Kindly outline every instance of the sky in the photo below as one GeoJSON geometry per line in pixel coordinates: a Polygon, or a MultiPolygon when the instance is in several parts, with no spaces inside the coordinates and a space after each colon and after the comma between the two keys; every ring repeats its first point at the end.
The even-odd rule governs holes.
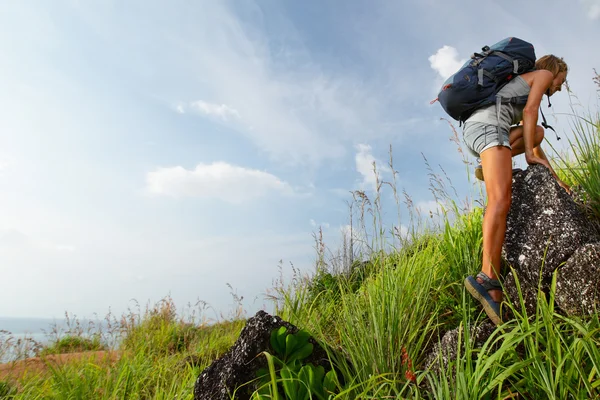
{"type": "MultiPolygon", "coordinates": [[[[534,43],[537,55],[552,53],[565,58],[570,68],[568,83],[583,105],[595,106],[598,94],[592,82],[593,68],[600,69],[600,0],[551,1],[467,0],[457,3],[445,0],[301,1],[54,1],[24,1],[2,1],[0,12],[0,317],[59,318],[66,312],[83,317],[125,312],[131,305],[152,303],[170,295],[179,307],[202,300],[210,305],[213,318],[234,309],[234,296],[243,297],[246,312],[272,308],[264,296],[280,274],[291,278],[292,266],[306,274],[314,271],[316,253],[313,235],[321,228],[326,242],[334,250],[347,230],[351,191],[362,190],[372,197],[375,185],[372,162],[377,164],[382,180],[392,179],[388,152],[392,145],[397,183],[424,213],[438,208],[430,189],[424,156],[434,168],[442,167],[461,198],[477,188],[466,172],[441,106],[429,102],[436,97],[440,86],[472,53],[512,35],[534,43]]],[[[553,107],[545,112],[559,133],[568,136],[569,97],[563,92],[552,98],[553,107]]],[[[384,195],[386,225],[400,224],[392,197],[389,191],[384,195]]],[[[551,144],[559,148],[565,144],[548,135],[551,144]]]]}

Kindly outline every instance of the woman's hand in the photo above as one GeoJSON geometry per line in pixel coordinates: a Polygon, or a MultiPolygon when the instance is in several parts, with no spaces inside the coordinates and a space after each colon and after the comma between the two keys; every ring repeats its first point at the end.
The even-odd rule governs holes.
{"type": "Polygon", "coordinates": [[[569,186],[565,183],[559,179],[557,177],[557,181],[560,186],[564,189],[565,189],[568,194],[571,194],[571,190],[569,186]]]}
{"type": "Polygon", "coordinates": [[[529,165],[538,164],[544,165],[545,167],[549,169],[551,173],[554,177],[559,185],[564,189],[570,194],[571,193],[571,189],[570,188],[567,184],[560,180],[554,171],[551,167],[548,160],[532,155],[530,156],[526,156],[526,160],[529,165]]]}
{"type": "Polygon", "coordinates": [[[532,154],[533,155],[527,156],[526,154],[526,162],[530,165],[539,164],[543,165],[551,171],[552,171],[552,169],[547,159],[544,159],[536,156],[532,154]]]}

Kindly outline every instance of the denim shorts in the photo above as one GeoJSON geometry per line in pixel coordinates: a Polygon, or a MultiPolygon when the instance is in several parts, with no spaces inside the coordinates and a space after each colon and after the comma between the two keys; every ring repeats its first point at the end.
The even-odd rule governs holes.
{"type": "Polygon", "coordinates": [[[467,121],[464,126],[463,131],[463,141],[469,150],[475,157],[479,157],[482,152],[492,147],[501,146],[511,149],[509,138],[509,132],[498,127],[499,126],[473,121],[471,122],[467,121]]]}

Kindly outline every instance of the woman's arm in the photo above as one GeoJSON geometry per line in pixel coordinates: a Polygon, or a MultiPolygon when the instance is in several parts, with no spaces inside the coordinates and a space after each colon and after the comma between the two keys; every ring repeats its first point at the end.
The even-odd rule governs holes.
{"type": "Polygon", "coordinates": [[[551,85],[554,78],[552,72],[545,70],[534,71],[530,92],[523,113],[523,136],[525,151],[525,157],[528,164],[544,164],[548,169],[552,170],[546,157],[540,157],[534,153],[535,132],[537,124],[540,104],[543,96],[551,85]]]}
{"type": "Polygon", "coordinates": [[[540,70],[534,72],[530,93],[525,107],[523,113],[523,136],[525,151],[525,157],[528,164],[541,164],[547,167],[559,184],[562,187],[568,192],[570,192],[570,187],[560,180],[554,170],[540,145],[534,147],[535,130],[537,125],[539,109],[543,95],[545,94],[552,84],[554,77],[550,71],[544,70],[540,70]]]}

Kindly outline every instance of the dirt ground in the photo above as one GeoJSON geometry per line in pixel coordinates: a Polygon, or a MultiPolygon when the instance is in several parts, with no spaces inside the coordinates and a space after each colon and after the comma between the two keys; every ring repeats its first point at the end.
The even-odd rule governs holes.
{"type": "Polygon", "coordinates": [[[48,370],[48,366],[58,366],[78,360],[84,360],[88,362],[92,362],[99,365],[116,362],[120,358],[120,353],[115,351],[91,351],[84,352],[50,355],[42,357],[36,357],[4,364],[0,364],[0,380],[17,380],[27,376],[33,376],[41,374],[45,374],[48,370]]]}

